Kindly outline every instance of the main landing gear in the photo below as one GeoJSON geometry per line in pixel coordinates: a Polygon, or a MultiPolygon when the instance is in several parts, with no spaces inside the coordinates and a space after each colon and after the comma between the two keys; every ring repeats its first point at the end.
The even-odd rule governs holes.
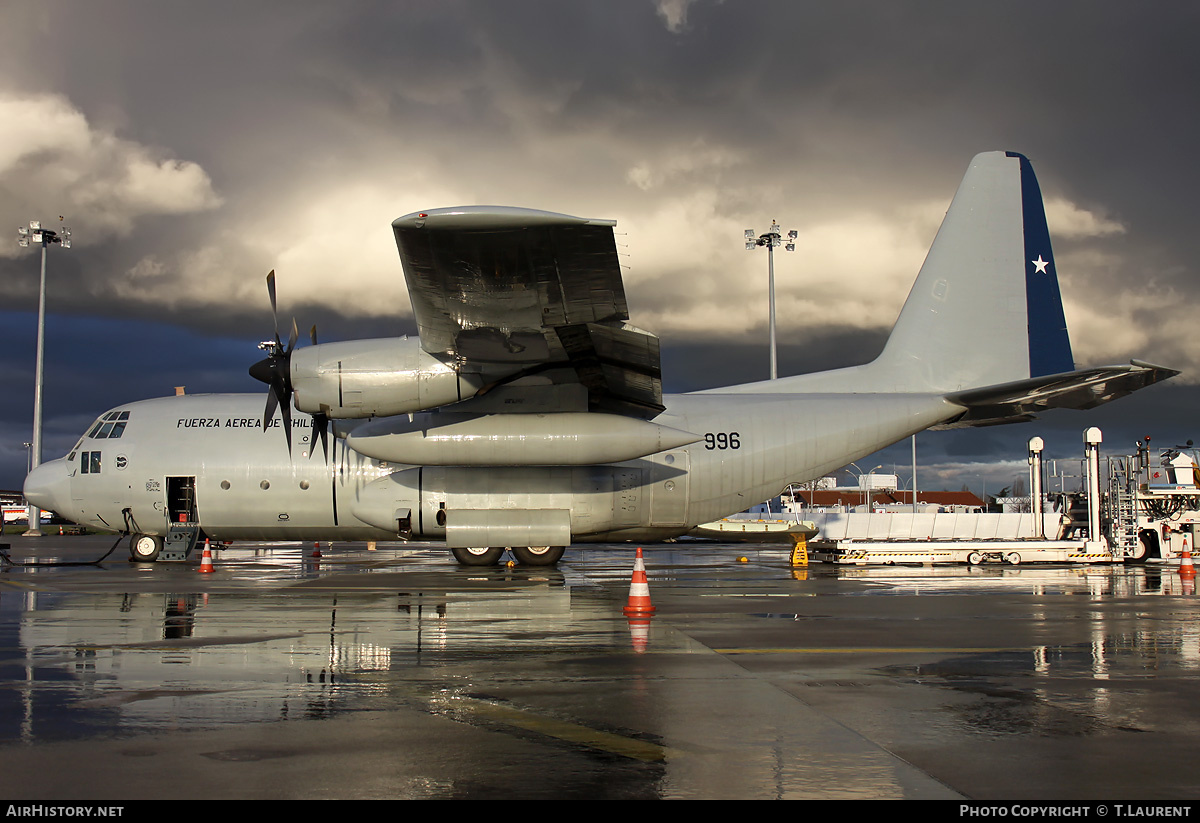
{"type": "MultiPolygon", "coordinates": [[[[566,551],[564,546],[545,546],[543,547],[508,547],[518,563],[525,566],[555,566],[566,551]]],[[[482,547],[478,548],[454,548],[450,550],[457,562],[464,566],[494,566],[499,564],[506,547],[482,547]]]]}

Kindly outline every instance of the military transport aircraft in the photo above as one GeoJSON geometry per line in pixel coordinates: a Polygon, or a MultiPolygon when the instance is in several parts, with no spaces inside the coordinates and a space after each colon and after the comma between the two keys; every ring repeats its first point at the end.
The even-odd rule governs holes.
{"type": "MultiPolygon", "coordinates": [[[[922,430],[1028,420],[1049,408],[1090,408],[1179,373],[1142,362],[1075,371],[1039,187],[1028,159],[1014,152],[990,152],[974,157],[882,353],[865,365],[678,395],[662,395],[658,338],[630,325],[611,222],[501,206],[450,208],[409,214],[392,222],[420,336],[325,343],[296,348],[296,325],[285,346],[278,332],[250,373],[269,385],[265,413],[261,396],[225,394],[174,396],[129,403],[104,413],[64,458],[43,463],[26,478],[28,501],[78,522],[128,532],[133,560],[153,560],[168,548],[199,539],[320,540],[444,539],[459,564],[497,564],[506,548],[523,565],[553,565],[573,541],[651,541],[677,536],[778,494],[787,484],[816,478],[922,430]]],[[[274,275],[267,279],[273,313],[276,309],[274,275]]]]}

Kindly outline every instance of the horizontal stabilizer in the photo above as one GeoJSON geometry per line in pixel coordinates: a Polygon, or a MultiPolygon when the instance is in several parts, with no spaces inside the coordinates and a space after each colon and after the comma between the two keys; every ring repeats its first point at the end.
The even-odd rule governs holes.
{"type": "Polygon", "coordinates": [[[1081,410],[1095,407],[1176,375],[1180,371],[1135,360],[1128,365],[1100,367],[1050,375],[948,394],[945,399],[967,408],[965,415],[935,428],[952,428],[987,425],[1032,419],[1037,413],[1050,409],[1064,408],[1081,410]]]}

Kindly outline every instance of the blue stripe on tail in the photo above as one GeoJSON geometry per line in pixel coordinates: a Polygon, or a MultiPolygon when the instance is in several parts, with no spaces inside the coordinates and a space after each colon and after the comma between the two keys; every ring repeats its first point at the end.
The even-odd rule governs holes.
{"type": "Polygon", "coordinates": [[[1029,160],[1019,153],[1006,152],[1006,156],[1020,158],[1026,281],[1030,377],[1035,377],[1073,371],[1075,367],[1061,301],[1061,297],[1040,188],[1029,160]]]}

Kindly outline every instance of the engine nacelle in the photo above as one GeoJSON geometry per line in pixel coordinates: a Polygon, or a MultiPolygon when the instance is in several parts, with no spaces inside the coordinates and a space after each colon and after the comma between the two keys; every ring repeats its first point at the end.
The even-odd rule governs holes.
{"type": "Polygon", "coordinates": [[[461,375],[456,369],[421,349],[419,338],[414,337],[359,340],[327,343],[297,349],[291,353],[291,376],[296,408],[307,413],[324,413],[331,418],[360,418],[401,414],[435,408],[472,397],[482,383],[476,375],[461,375]]]}

